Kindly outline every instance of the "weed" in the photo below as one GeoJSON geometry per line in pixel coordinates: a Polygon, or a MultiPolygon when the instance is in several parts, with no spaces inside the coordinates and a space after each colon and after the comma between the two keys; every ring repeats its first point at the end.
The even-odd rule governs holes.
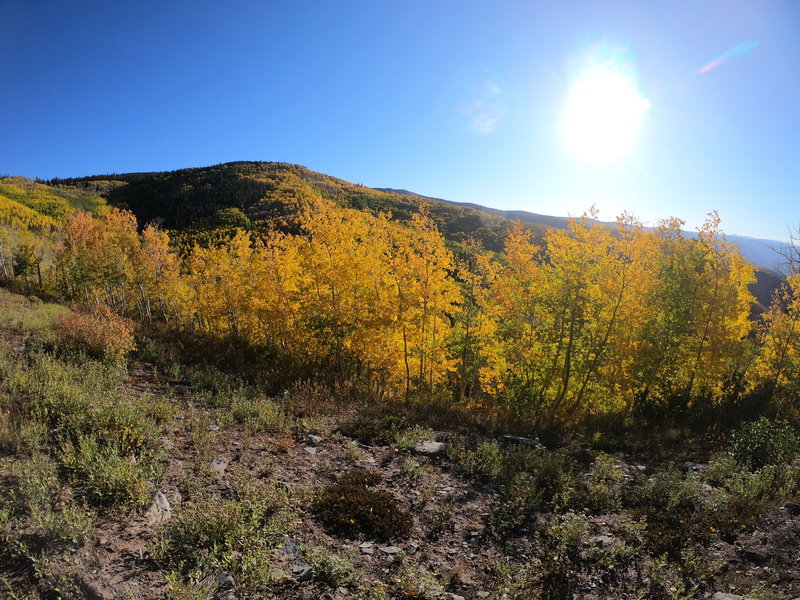
{"type": "Polygon", "coordinates": [[[402,469],[403,473],[404,473],[413,479],[420,479],[425,472],[426,468],[424,464],[419,461],[414,459],[408,458],[403,462],[402,469]]]}
{"type": "Polygon", "coordinates": [[[685,478],[683,474],[675,470],[668,470],[650,477],[637,491],[638,515],[647,519],[649,543],[657,553],[668,551],[676,558],[684,547],[690,544],[705,542],[711,530],[711,508],[703,496],[701,483],[693,477],[685,478]]]}
{"type": "Polygon", "coordinates": [[[284,432],[288,431],[288,420],[286,415],[276,402],[270,399],[261,397],[252,397],[240,392],[234,395],[230,402],[230,410],[233,420],[244,425],[249,433],[284,432]]]}
{"type": "Polygon", "coordinates": [[[437,576],[436,573],[424,567],[417,567],[409,563],[401,566],[397,573],[395,580],[396,587],[401,597],[425,599],[433,598],[442,594],[444,587],[437,576]]]}
{"type": "Polygon", "coordinates": [[[355,553],[348,551],[333,551],[323,546],[316,546],[308,551],[308,557],[312,565],[311,573],[314,579],[333,587],[355,587],[359,585],[363,576],[357,572],[355,565],[355,553]]]}
{"type": "Polygon", "coordinates": [[[413,449],[416,444],[420,442],[435,440],[435,435],[432,429],[416,425],[406,429],[398,430],[395,434],[395,442],[400,450],[407,451],[413,449]]]}

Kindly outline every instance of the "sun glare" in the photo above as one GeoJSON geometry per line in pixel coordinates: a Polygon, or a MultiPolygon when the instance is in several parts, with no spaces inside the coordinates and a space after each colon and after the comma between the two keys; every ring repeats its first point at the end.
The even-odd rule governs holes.
{"type": "Polygon", "coordinates": [[[603,163],[615,161],[630,154],[634,147],[643,116],[649,107],[649,101],[641,96],[633,74],[612,65],[596,65],[580,70],[569,90],[567,105],[564,118],[563,131],[566,144],[575,155],[586,160],[603,163]]]}

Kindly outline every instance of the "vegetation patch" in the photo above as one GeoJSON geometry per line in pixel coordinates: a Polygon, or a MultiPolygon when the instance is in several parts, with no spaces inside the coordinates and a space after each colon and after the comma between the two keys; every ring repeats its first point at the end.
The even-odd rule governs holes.
{"type": "Polygon", "coordinates": [[[396,500],[386,492],[367,489],[361,485],[345,484],[336,483],[328,486],[322,490],[314,501],[312,509],[317,518],[331,534],[343,537],[351,538],[362,535],[369,539],[383,541],[407,539],[411,535],[413,524],[410,515],[401,509],[396,500]]]}

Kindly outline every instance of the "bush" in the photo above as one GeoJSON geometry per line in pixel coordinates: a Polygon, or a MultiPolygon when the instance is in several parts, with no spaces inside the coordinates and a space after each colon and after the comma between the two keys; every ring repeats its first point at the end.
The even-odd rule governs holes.
{"type": "MultiPolygon", "coordinates": [[[[270,583],[272,576],[270,569],[272,553],[281,543],[285,534],[291,529],[295,516],[290,496],[284,488],[256,481],[242,479],[235,481],[231,492],[233,497],[223,498],[216,496],[207,497],[179,506],[172,520],[156,531],[156,538],[150,549],[150,554],[160,565],[172,568],[190,580],[193,573],[221,570],[230,573],[245,590],[260,590],[270,583]]],[[[174,582],[179,580],[173,575],[174,582]]]]}
{"type": "Polygon", "coordinates": [[[133,335],[134,327],[133,321],[116,315],[107,307],[102,305],[93,313],[70,312],[60,316],[56,321],[56,330],[60,343],[64,349],[72,351],[82,351],[96,358],[114,361],[122,359],[125,355],[136,348],[133,335]]]}
{"type": "Polygon", "coordinates": [[[351,538],[361,534],[370,539],[381,541],[408,539],[412,530],[412,518],[400,508],[396,500],[385,492],[370,490],[360,485],[332,484],[321,491],[314,503],[312,509],[314,513],[327,530],[333,534],[351,538]]]}
{"type": "Polygon", "coordinates": [[[728,453],[739,463],[754,471],[768,465],[776,465],[790,462],[798,453],[799,447],[797,431],[785,421],[778,420],[772,421],[764,416],[755,421],[742,425],[733,435],[728,446],[728,453]]]}
{"type": "Polygon", "coordinates": [[[81,437],[77,444],[67,443],[64,447],[62,461],[65,468],[72,473],[74,481],[80,485],[90,500],[97,505],[109,505],[140,506],[146,502],[151,486],[151,480],[156,470],[155,455],[148,460],[133,460],[122,453],[116,445],[102,446],[94,437],[81,437]]]}
{"type": "Polygon", "coordinates": [[[711,506],[704,500],[702,485],[695,477],[686,478],[677,470],[668,470],[652,476],[636,491],[637,514],[647,520],[649,541],[656,553],[668,552],[677,558],[681,549],[693,543],[702,543],[706,541],[711,530],[712,517],[711,506]]]}

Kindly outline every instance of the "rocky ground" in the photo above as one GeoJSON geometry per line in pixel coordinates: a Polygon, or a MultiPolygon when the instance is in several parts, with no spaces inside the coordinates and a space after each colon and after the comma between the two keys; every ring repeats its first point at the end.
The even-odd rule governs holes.
{"type": "MultiPolygon", "coordinates": [[[[149,501],[133,508],[96,508],[85,541],[51,548],[40,554],[19,552],[20,535],[0,549],[0,599],[85,598],[94,600],[180,598],[378,599],[383,598],[433,599],[526,598],[594,600],[624,598],[735,600],[741,598],[784,600],[800,597],[800,506],[784,499],[765,506],[760,517],[734,531],[711,528],[675,553],[645,535],[642,516],[634,501],[619,500],[616,510],[602,511],[603,503],[549,505],[520,519],[499,509],[515,510],[507,487],[475,475],[483,466],[472,467],[449,446],[469,439],[449,431],[433,431],[419,425],[387,428],[388,436],[367,435],[354,407],[338,410],[324,387],[304,383],[286,392],[280,404],[288,422],[259,433],[198,391],[198,382],[166,375],[149,362],[136,359],[129,364],[127,386],[131,395],[167,399],[175,414],[162,433],[163,467],[148,493],[149,501]],[[215,567],[189,568],[157,546],[176,532],[191,507],[207,506],[209,511],[228,502],[244,504],[249,484],[262,486],[281,501],[267,537],[249,533],[243,546],[233,546],[215,567]],[[396,501],[395,516],[405,512],[411,519],[410,535],[370,536],[353,520],[353,532],[346,535],[323,523],[316,508],[321,492],[353,474],[374,473],[363,487],[396,501]],[[255,565],[247,565],[247,541],[252,539],[255,565]],[[314,398],[318,408],[312,411],[301,400],[314,398]],[[498,515],[505,515],[512,525],[500,527],[498,515]],[[265,584],[253,586],[255,572],[265,584]]],[[[662,459],[612,452],[606,456],[608,487],[586,487],[599,495],[612,487],[622,497],[668,467],[662,459]]],[[[683,481],[696,482],[709,497],[716,493],[705,462],[685,462],[692,453],[687,447],[680,459],[683,481]]],[[[558,451],[584,470],[583,479],[590,478],[599,452],[584,444],[566,444],[558,451]]],[[[21,458],[6,449],[0,456],[0,496],[12,497],[21,481],[10,474],[13,463],[21,458]]],[[[538,445],[536,440],[499,434],[488,435],[494,448],[525,448],[538,445]]],[[[25,335],[5,330],[3,343],[23,357],[25,335]]],[[[203,556],[209,549],[182,540],[179,547],[203,556]]],[[[81,481],[70,483],[80,499],[81,481]]],[[[202,513],[197,530],[203,533],[202,513]]],[[[218,523],[209,517],[209,530],[218,523]]]]}

